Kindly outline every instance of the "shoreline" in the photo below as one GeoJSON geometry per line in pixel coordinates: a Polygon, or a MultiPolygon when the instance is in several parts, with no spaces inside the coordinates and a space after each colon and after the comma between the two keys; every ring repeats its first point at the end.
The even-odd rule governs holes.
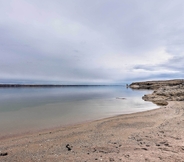
{"type": "Polygon", "coordinates": [[[98,86],[124,86],[122,85],[74,85],[76,84],[71,85],[73,84],[69,85],[53,84],[1,84],[0,82],[0,88],[22,88],[20,87],[25,88],[39,88],[43,87],[45,88],[49,87],[47,88],[54,87],[83,87],[98,86]]]}
{"type": "MultiPolygon", "coordinates": [[[[19,136],[23,134],[33,134],[34,132],[38,132],[55,128],[60,128],[72,125],[75,125],[83,123],[89,122],[106,118],[113,117],[117,115],[135,113],[153,109],[158,107],[150,102],[144,103],[148,106],[141,107],[143,106],[134,106],[137,108],[132,108],[132,105],[128,110],[127,106],[121,107],[124,105],[120,106],[118,105],[123,104],[124,104],[124,101],[118,100],[114,97],[109,99],[102,100],[103,102],[107,100],[109,104],[106,104],[108,106],[112,109],[112,111],[108,111],[105,110],[109,107],[103,106],[104,110],[100,112],[97,114],[92,111],[91,112],[93,113],[88,113],[87,116],[79,115],[76,113],[77,116],[73,115],[72,118],[69,116],[71,118],[62,121],[62,117],[60,117],[63,114],[56,116],[59,119],[61,118],[61,120],[54,120],[53,121],[49,119],[48,121],[46,120],[40,124],[39,122],[37,127],[36,124],[33,119],[34,124],[30,125],[29,124],[28,121],[33,118],[31,118],[26,119],[24,116],[24,119],[28,120],[24,125],[24,120],[17,120],[21,123],[17,122],[16,124],[12,123],[12,126],[7,124],[3,124],[4,122],[1,123],[1,126],[0,139],[10,138],[15,136],[19,136]],[[114,104],[115,106],[117,101],[118,104],[117,104],[120,108],[119,109],[115,107],[115,111],[114,108],[114,104]],[[100,113],[102,112],[106,111],[106,113],[100,113]],[[18,126],[22,124],[22,127],[18,126]],[[26,127],[27,122],[28,124],[26,127]]],[[[47,106],[43,106],[42,111],[44,111],[44,107],[50,108],[55,106],[59,107],[61,105],[53,104],[55,105],[49,104],[47,106]]],[[[95,108],[93,107],[97,105],[94,104],[94,106],[86,107],[87,109],[89,108],[90,109],[95,108]]],[[[97,100],[94,100],[98,102],[96,103],[101,103],[101,98],[97,100]]],[[[132,101],[130,99],[126,99],[126,101],[129,100],[128,103],[132,101]]],[[[11,117],[10,119],[6,118],[11,121],[12,121],[11,117]]],[[[141,100],[141,96],[139,97],[140,99],[138,100],[141,100]]],[[[144,102],[142,100],[141,104],[144,102]]],[[[95,112],[99,112],[97,111],[95,110],[95,112]]],[[[22,113],[23,115],[26,113],[22,113]]],[[[90,102],[93,101],[92,99],[90,102]]]]}
{"type": "Polygon", "coordinates": [[[0,160],[9,161],[17,159],[17,161],[33,161],[39,159],[42,161],[86,161],[109,161],[114,159],[114,161],[146,161],[145,159],[152,161],[163,161],[164,158],[167,161],[173,161],[173,157],[175,159],[184,158],[184,155],[176,157],[177,156],[170,157],[167,152],[171,152],[177,148],[180,148],[180,153],[183,153],[181,139],[182,141],[182,133],[176,135],[175,132],[167,132],[170,128],[165,129],[164,124],[169,123],[179,125],[176,123],[184,118],[182,115],[184,113],[183,108],[183,102],[174,102],[170,101],[168,105],[155,109],[129,114],[124,114],[93,121],[57,128],[50,129],[40,132],[36,132],[32,134],[25,135],[2,140],[1,141],[0,149],[2,153],[8,153],[7,156],[0,157],[0,160]],[[177,122],[173,122],[178,115],[177,122]],[[176,141],[180,143],[176,147],[176,141]],[[66,146],[70,148],[69,150],[66,146]]]}
{"type": "Polygon", "coordinates": [[[91,121],[74,124],[63,127],[59,127],[36,132],[33,133],[1,140],[0,151],[0,161],[60,161],[65,162],[100,161],[125,161],[129,162],[139,161],[143,161],[147,162],[152,161],[156,161],[160,162],[165,161],[169,162],[178,161],[183,161],[184,157],[184,136],[183,138],[184,130],[184,101],[181,100],[183,93],[178,93],[181,92],[182,85],[175,85],[171,87],[164,87],[159,84],[160,88],[151,94],[146,96],[148,101],[167,101],[167,105],[164,105],[158,108],[135,113],[115,115],[116,116],[91,121]],[[172,99],[170,96],[172,93],[172,99]],[[180,97],[178,102],[178,97],[180,97]]]}
{"type": "Polygon", "coordinates": [[[162,107],[156,107],[157,105],[155,104],[155,108],[150,109],[146,110],[137,111],[135,112],[131,112],[131,111],[126,113],[113,115],[106,116],[94,119],[82,121],[80,122],[71,123],[58,126],[54,126],[43,128],[30,130],[26,131],[27,130],[23,131],[20,131],[20,133],[11,133],[4,135],[0,136],[0,142],[4,140],[8,140],[13,138],[17,138],[27,136],[38,134],[40,134],[46,132],[54,131],[59,130],[65,128],[69,128],[75,126],[88,124],[90,123],[100,121],[98,122],[105,120],[110,120],[112,118],[120,117],[130,115],[142,113],[150,111],[153,111],[157,109],[159,109],[162,107]]]}

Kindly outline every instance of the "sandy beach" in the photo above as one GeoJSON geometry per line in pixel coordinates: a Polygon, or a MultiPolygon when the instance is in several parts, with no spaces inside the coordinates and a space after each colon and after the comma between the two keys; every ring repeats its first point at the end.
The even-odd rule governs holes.
{"type": "Polygon", "coordinates": [[[184,129],[183,125],[184,123],[184,102],[174,102],[170,101],[168,105],[154,110],[138,113],[125,115],[121,115],[97,121],[90,122],[48,131],[36,133],[31,135],[24,135],[16,137],[12,137],[7,139],[1,139],[0,151],[1,151],[0,161],[55,161],[76,161],[80,162],[85,161],[168,161],[182,161],[184,158],[184,141],[183,137],[184,129]]]}
{"type": "Polygon", "coordinates": [[[184,157],[184,115],[184,101],[168,101],[168,105],[153,110],[130,114],[121,115],[95,121],[58,128],[38,132],[31,134],[27,134],[1,139],[0,150],[0,161],[5,162],[17,161],[18,162],[40,161],[57,162],[68,162],[109,161],[122,161],[126,162],[131,161],[147,162],[156,161],[162,161],[171,162],[176,161],[178,162],[183,161],[184,157]]]}

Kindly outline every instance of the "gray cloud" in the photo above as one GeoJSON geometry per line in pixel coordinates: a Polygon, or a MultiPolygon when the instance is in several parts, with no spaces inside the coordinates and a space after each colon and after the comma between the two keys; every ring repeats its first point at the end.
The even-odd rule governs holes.
{"type": "Polygon", "coordinates": [[[132,0],[128,1],[110,0],[96,0],[92,1],[78,0],[77,1],[71,0],[66,1],[62,0],[52,0],[54,1],[42,0],[38,1],[34,0],[8,0],[6,1],[0,0],[0,79],[11,79],[57,81],[64,83],[91,84],[95,83],[104,84],[120,83],[124,81],[128,81],[144,79],[144,80],[164,78],[173,78],[182,77],[183,73],[182,66],[184,62],[184,48],[183,44],[184,40],[184,1],[180,0],[172,1],[164,0],[158,1],[152,0],[148,1],[144,0],[132,0]]]}

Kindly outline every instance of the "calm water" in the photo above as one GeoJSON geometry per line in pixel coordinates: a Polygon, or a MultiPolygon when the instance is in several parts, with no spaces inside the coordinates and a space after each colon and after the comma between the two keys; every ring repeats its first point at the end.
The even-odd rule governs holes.
{"type": "Polygon", "coordinates": [[[7,134],[15,133],[33,130],[49,128],[49,127],[66,125],[84,121],[98,119],[115,115],[141,111],[148,110],[158,107],[150,102],[146,102],[141,99],[142,96],[147,93],[151,93],[151,91],[134,91],[123,86],[81,86],[79,87],[72,87],[50,88],[0,88],[0,136],[7,134]],[[127,98],[124,100],[115,98],[122,97],[127,98]]]}

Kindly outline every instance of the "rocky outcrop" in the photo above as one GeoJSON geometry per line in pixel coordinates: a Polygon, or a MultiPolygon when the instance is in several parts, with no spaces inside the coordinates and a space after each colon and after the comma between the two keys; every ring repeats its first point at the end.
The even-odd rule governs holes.
{"type": "Polygon", "coordinates": [[[150,89],[155,90],[161,88],[159,87],[168,86],[174,86],[182,84],[184,84],[184,79],[176,79],[174,80],[169,80],[161,81],[163,80],[159,81],[151,81],[139,82],[135,82],[131,84],[130,85],[129,87],[133,89],[150,89]]]}
{"type": "Polygon", "coordinates": [[[142,97],[145,101],[151,101],[156,104],[159,105],[166,105],[169,103],[166,101],[184,101],[184,80],[183,80],[179,79],[181,80],[175,80],[159,81],[155,81],[139,82],[133,83],[129,86],[132,88],[135,89],[154,89],[153,93],[151,94],[147,94],[142,97]]]}
{"type": "Polygon", "coordinates": [[[157,90],[156,90],[151,94],[144,95],[143,98],[146,101],[151,101],[155,102],[160,101],[184,101],[184,86],[182,83],[181,85],[173,86],[166,86],[162,87],[157,90]]]}

